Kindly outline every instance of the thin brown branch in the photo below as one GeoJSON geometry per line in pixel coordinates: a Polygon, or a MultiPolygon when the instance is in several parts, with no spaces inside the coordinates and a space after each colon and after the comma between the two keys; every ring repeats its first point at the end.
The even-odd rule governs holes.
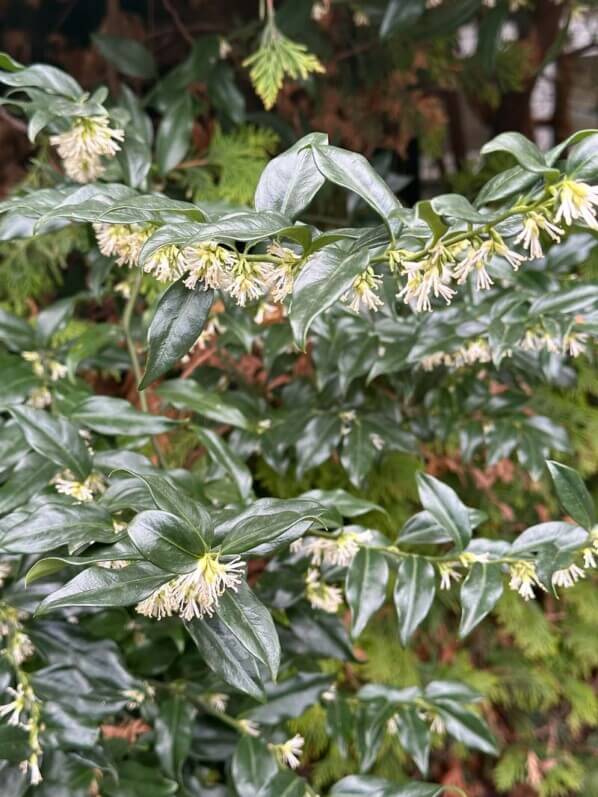
{"type": "Polygon", "coordinates": [[[194,42],[193,38],[179,15],[178,10],[172,5],[171,0],[162,0],[166,10],[169,14],[176,28],[187,43],[191,46],[193,46],[194,42]]]}

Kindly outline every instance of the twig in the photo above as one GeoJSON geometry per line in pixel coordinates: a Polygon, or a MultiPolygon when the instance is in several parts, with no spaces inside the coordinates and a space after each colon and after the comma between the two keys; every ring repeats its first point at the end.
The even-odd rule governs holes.
{"type": "Polygon", "coordinates": [[[187,42],[191,46],[193,46],[194,42],[193,38],[184,24],[176,8],[171,4],[171,0],[163,0],[163,4],[173,21],[175,26],[181,35],[187,42]]]}

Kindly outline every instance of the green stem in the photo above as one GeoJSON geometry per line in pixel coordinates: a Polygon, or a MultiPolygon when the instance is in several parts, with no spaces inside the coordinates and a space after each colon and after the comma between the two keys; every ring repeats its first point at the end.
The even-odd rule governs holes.
{"type": "MultiPolygon", "coordinates": [[[[126,304],[122,319],[122,325],[135,379],[140,404],[141,408],[144,412],[149,413],[149,408],[146,394],[138,389],[140,383],[142,378],[142,371],[131,329],[132,317],[140,289],[143,276],[143,271],[139,268],[137,271],[130,295],[126,304]]],[[[165,467],[165,463],[163,453],[155,437],[152,437],[152,444],[161,467],[165,467]]]]}

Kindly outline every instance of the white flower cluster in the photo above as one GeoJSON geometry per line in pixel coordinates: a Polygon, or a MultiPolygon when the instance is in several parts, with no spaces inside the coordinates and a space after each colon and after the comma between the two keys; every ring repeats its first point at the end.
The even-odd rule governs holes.
{"type": "Polygon", "coordinates": [[[378,294],[379,288],[382,281],[382,277],[376,274],[371,266],[370,266],[354,279],[350,290],[341,297],[342,301],[347,303],[352,311],[358,312],[362,309],[377,311],[384,305],[378,294]]]}
{"type": "Polygon", "coordinates": [[[349,566],[360,547],[359,543],[368,541],[369,536],[368,532],[360,533],[344,529],[337,537],[314,537],[302,538],[292,543],[290,547],[292,552],[310,556],[312,565],[317,566],[325,565],[345,567],[349,566]]]}
{"type": "Polygon", "coordinates": [[[303,753],[304,739],[301,735],[297,734],[282,744],[272,744],[268,746],[279,761],[281,765],[287,766],[292,769],[297,769],[300,765],[300,760],[303,753]]]}
{"type": "MultiPolygon", "coordinates": [[[[200,282],[204,289],[217,289],[228,293],[241,307],[250,302],[269,295],[276,304],[282,302],[292,291],[295,277],[302,259],[290,249],[273,242],[268,248],[265,260],[249,258],[214,241],[206,241],[181,248],[173,244],[164,245],[155,250],[145,261],[142,269],[162,282],[172,282],[185,276],[184,284],[192,291],[200,282]]],[[[156,228],[152,225],[131,225],[98,223],[93,225],[100,251],[106,256],[115,258],[119,265],[138,266],[140,253],[144,244],[156,228]]]]}
{"type": "Polygon", "coordinates": [[[581,222],[593,229],[597,229],[598,188],[579,181],[564,179],[551,189],[551,197],[541,206],[522,215],[522,229],[513,242],[525,250],[527,254],[521,254],[508,246],[499,233],[491,229],[485,238],[475,232],[454,243],[439,241],[422,254],[400,249],[390,249],[387,253],[391,269],[407,279],[398,295],[405,303],[413,305],[416,312],[431,311],[431,297],[442,298],[449,305],[456,293],[454,285],[461,285],[473,276],[475,290],[488,290],[494,284],[486,268],[496,256],[505,259],[515,271],[526,260],[538,259],[544,255],[540,235],[544,234],[554,242],[559,242],[565,233],[563,226],[581,222]]]}
{"type": "Polygon", "coordinates": [[[328,613],[335,614],[343,602],[343,594],[340,588],[326,584],[321,578],[319,570],[315,568],[309,568],[306,579],[306,597],[312,607],[328,613]]]}
{"type": "Polygon", "coordinates": [[[52,481],[58,493],[71,496],[78,502],[85,503],[93,501],[95,496],[105,491],[105,484],[101,475],[96,473],[90,474],[87,478],[82,481],[76,479],[75,475],[69,470],[65,470],[56,475],[52,481]]]}
{"type": "Polygon", "coordinates": [[[77,117],[68,131],[50,137],[50,143],[57,147],[58,153],[62,160],[67,176],[76,182],[83,183],[94,181],[104,173],[105,168],[102,162],[102,157],[113,158],[120,149],[120,144],[124,139],[124,130],[117,128],[111,128],[108,116],[77,117]]]}
{"type": "Polygon", "coordinates": [[[492,358],[491,350],[487,342],[483,338],[479,338],[467,343],[454,352],[449,353],[440,351],[423,357],[420,363],[420,367],[426,371],[430,371],[441,365],[451,368],[460,368],[466,365],[471,365],[478,362],[483,363],[491,362],[492,358]]]}
{"type": "Polygon", "coordinates": [[[153,592],[136,606],[136,612],[159,620],[177,614],[187,621],[205,616],[212,616],[219,605],[219,599],[228,588],[236,592],[241,581],[244,570],[243,563],[238,556],[226,563],[220,561],[219,553],[209,552],[198,559],[195,568],[189,573],[175,577],[153,592]]]}
{"type": "Polygon", "coordinates": [[[534,588],[538,588],[546,592],[546,589],[539,580],[537,573],[535,564],[527,560],[521,560],[509,566],[510,578],[509,585],[510,589],[518,592],[526,601],[535,598],[534,588]]]}

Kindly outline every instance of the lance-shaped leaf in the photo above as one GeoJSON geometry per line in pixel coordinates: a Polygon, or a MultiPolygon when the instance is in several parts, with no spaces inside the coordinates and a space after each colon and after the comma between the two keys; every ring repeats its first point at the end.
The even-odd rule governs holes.
{"type": "Polygon", "coordinates": [[[41,553],[50,551],[65,545],[74,546],[86,545],[95,542],[113,542],[115,538],[111,515],[106,510],[94,505],[79,504],[74,506],[51,505],[42,507],[17,524],[10,527],[0,539],[0,548],[11,553],[41,553]]]}
{"type": "Polygon", "coordinates": [[[403,560],[398,569],[394,592],[394,601],[397,613],[401,643],[405,645],[412,635],[428,614],[433,602],[435,594],[435,571],[433,565],[425,559],[419,556],[412,556],[403,560]]]}
{"type": "Polygon", "coordinates": [[[214,294],[212,290],[204,290],[200,283],[193,291],[184,285],[183,281],[179,280],[169,287],[161,297],[159,301],[148,331],[148,350],[144,374],[138,389],[142,390],[169,370],[188,352],[199,336],[206,322],[213,300],[214,294]]]}
{"type": "Polygon", "coordinates": [[[212,430],[193,427],[200,442],[207,450],[209,455],[230,477],[235,485],[242,503],[246,503],[252,495],[253,478],[250,470],[237,454],[233,452],[228,443],[212,430]]]}
{"type": "Polygon", "coordinates": [[[188,494],[181,489],[174,487],[166,477],[158,473],[142,472],[123,467],[119,470],[129,473],[146,485],[157,508],[183,519],[190,528],[195,530],[207,543],[212,538],[213,526],[210,514],[206,508],[198,502],[193,500],[188,494]]]}
{"type": "Polygon", "coordinates": [[[316,145],[312,148],[316,164],[321,173],[329,180],[334,183],[356,193],[371,207],[385,219],[394,211],[402,207],[400,202],[386,183],[362,155],[344,149],[329,145],[316,145]]]}
{"type": "Polygon", "coordinates": [[[578,473],[571,468],[555,461],[547,461],[547,466],[555,486],[558,497],[564,510],[581,526],[587,530],[591,530],[596,523],[596,513],[593,501],[583,481],[578,473]]]}
{"type": "Polygon", "coordinates": [[[294,337],[298,346],[305,350],[307,334],[311,325],[316,318],[340,299],[343,294],[350,288],[353,281],[368,265],[368,251],[363,250],[350,254],[341,245],[332,245],[319,250],[307,259],[299,275],[295,281],[290,311],[290,319],[294,337]]]}
{"type": "Polygon", "coordinates": [[[481,751],[490,755],[497,755],[498,752],[496,742],[485,721],[476,714],[459,703],[447,700],[436,704],[435,707],[445,724],[447,733],[467,746],[481,751]]]}
{"type": "Polygon", "coordinates": [[[86,399],[75,407],[69,416],[74,420],[101,434],[133,436],[161,434],[170,431],[177,426],[177,422],[169,418],[154,415],[138,410],[125,400],[107,396],[99,396],[95,395],[86,399]]]}
{"type": "Polygon", "coordinates": [[[528,172],[545,175],[559,175],[559,171],[548,165],[545,157],[535,144],[519,132],[506,132],[497,136],[482,147],[481,154],[486,155],[495,152],[506,152],[513,156],[519,165],[528,172]]]}
{"type": "Polygon", "coordinates": [[[180,780],[183,766],[189,754],[191,743],[193,724],[196,710],[183,696],[176,695],[160,703],[158,707],[159,713],[155,720],[156,738],[155,749],[158,759],[164,770],[169,776],[180,780]]]}
{"type": "Polygon", "coordinates": [[[175,379],[162,383],[156,391],[162,399],[181,409],[189,409],[214,421],[227,424],[248,430],[250,425],[248,420],[238,408],[228,400],[226,396],[218,392],[205,390],[197,382],[187,379],[175,379]]]}
{"type": "Polygon", "coordinates": [[[263,170],[256,189],[254,204],[257,211],[277,211],[292,219],[303,211],[310,203],[326,180],[315,164],[310,144],[328,144],[327,134],[313,133],[302,138],[288,150],[270,161],[263,170]]]}
{"type": "Polygon", "coordinates": [[[314,501],[295,499],[290,500],[276,499],[259,499],[237,516],[216,527],[216,535],[222,539],[221,549],[223,553],[230,554],[252,553],[254,555],[263,555],[271,552],[282,545],[287,544],[302,536],[326,510],[314,501]]]}
{"type": "Polygon", "coordinates": [[[277,763],[264,741],[247,735],[242,735],[232,759],[231,771],[236,791],[240,797],[255,797],[260,787],[271,779],[279,770],[277,763]]]}
{"type": "Polygon", "coordinates": [[[414,782],[399,786],[395,782],[372,776],[357,776],[351,775],[343,779],[334,785],[330,793],[330,797],[440,797],[447,789],[437,784],[414,782]]]}
{"type": "Polygon", "coordinates": [[[421,717],[417,708],[413,706],[408,706],[400,709],[397,725],[399,739],[403,747],[413,758],[420,772],[425,776],[428,770],[430,747],[430,727],[421,717]]]}
{"type": "Polygon", "coordinates": [[[467,508],[461,501],[454,490],[430,475],[418,473],[417,478],[418,491],[421,503],[425,510],[431,514],[438,523],[450,536],[457,551],[465,548],[471,538],[472,529],[470,516],[467,508]]]}
{"type": "Polygon", "coordinates": [[[388,565],[383,554],[365,546],[357,552],[347,572],[345,588],[348,604],[351,610],[352,626],[352,635],[355,639],[363,631],[372,615],[378,610],[384,601],[388,576],[388,565]]]}
{"type": "Polygon", "coordinates": [[[317,702],[323,692],[330,688],[332,678],[330,676],[319,672],[315,673],[305,673],[301,672],[276,684],[268,685],[266,689],[266,703],[250,711],[249,716],[260,724],[275,725],[287,719],[298,717],[317,702]]]}
{"type": "Polygon", "coordinates": [[[217,617],[198,619],[184,624],[208,667],[220,676],[226,683],[260,701],[264,699],[264,690],[259,661],[239,642],[237,638],[223,622],[217,617]]]}
{"type": "Polygon", "coordinates": [[[461,588],[460,595],[462,610],[459,632],[461,638],[465,637],[494,607],[501,596],[503,591],[503,576],[500,564],[476,562],[472,566],[461,588]]]}
{"type": "Polygon", "coordinates": [[[4,515],[23,505],[32,497],[42,490],[56,473],[58,469],[57,465],[36,453],[32,451],[22,458],[8,480],[0,488],[0,515],[4,515]]]}
{"type": "Polygon", "coordinates": [[[217,613],[220,620],[252,655],[268,667],[273,681],[277,677],[280,660],[280,644],[272,616],[266,607],[259,601],[246,582],[242,582],[236,591],[226,590],[220,598],[217,613]]]}
{"type": "Polygon", "coordinates": [[[207,550],[207,545],[198,529],[191,527],[184,521],[170,513],[156,510],[149,510],[136,515],[128,527],[128,533],[135,546],[146,559],[165,570],[178,573],[189,573],[196,565],[198,560],[207,550]]]}
{"type": "Polygon", "coordinates": [[[89,568],[77,575],[61,588],[44,599],[37,610],[37,614],[45,614],[52,610],[71,606],[104,607],[129,606],[142,600],[171,578],[171,574],[164,571],[148,562],[135,562],[121,569],[109,569],[98,567],[89,568]]]}
{"type": "Polygon", "coordinates": [[[44,411],[23,406],[9,408],[30,446],[40,454],[55,463],[70,470],[81,480],[85,479],[91,470],[91,458],[84,441],[73,424],[62,417],[55,418],[44,411]]]}

